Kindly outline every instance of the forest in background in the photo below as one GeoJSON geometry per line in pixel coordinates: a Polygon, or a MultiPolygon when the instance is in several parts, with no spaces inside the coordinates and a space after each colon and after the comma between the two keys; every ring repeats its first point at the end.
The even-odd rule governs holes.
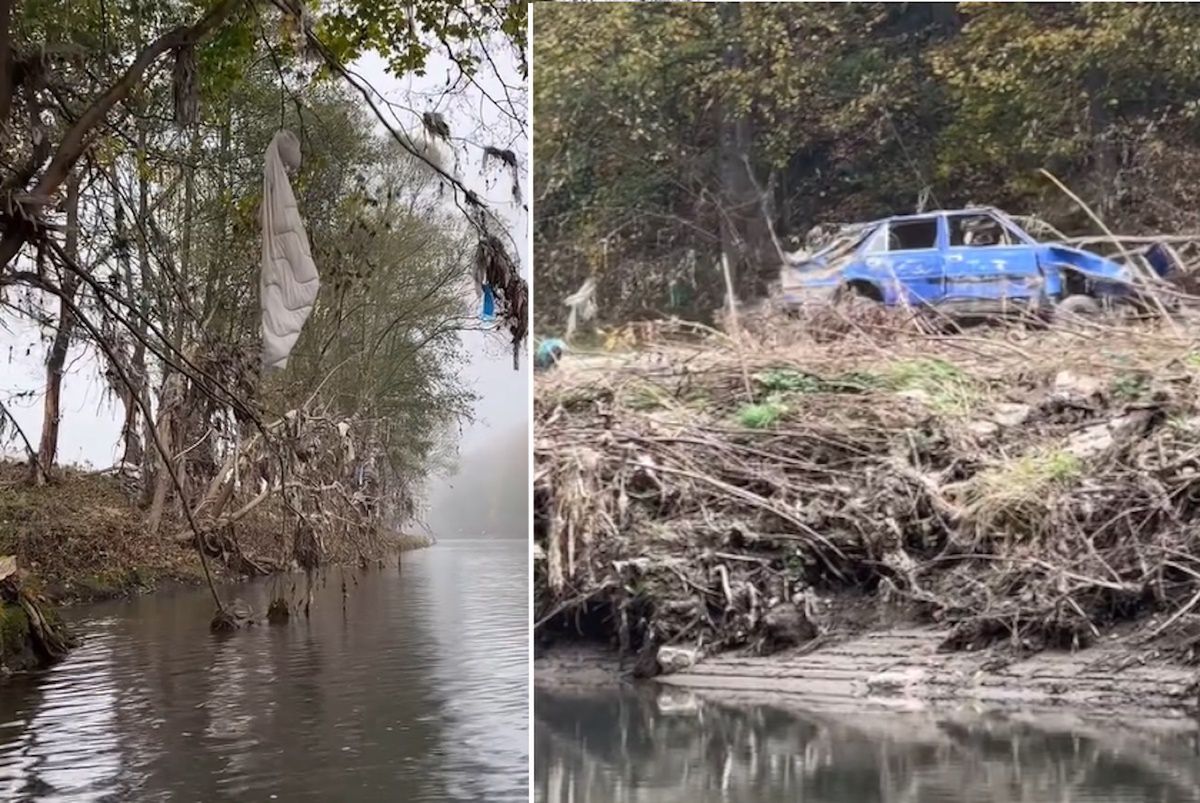
{"type": "Polygon", "coordinates": [[[656,4],[547,4],[534,14],[536,326],[541,336],[560,333],[568,313],[563,301],[593,277],[600,322],[672,316],[709,318],[726,295],[719,254],[729,254],[740,299],[762,297],[781,265],[773,234],[785,249],[795,249],[813,226],[973,204],[998,206],[1014,214],[1034,212],[1067,233],[1094,232],[1085,216],[1038,172],[1044,167],[1071,187],[1117,231],[1133,233],[1196,231],[1200,214],[1200,10],[1188,4],[1028,4],[942,3],[656,4]]]}
{"type": "MultiPolygon", "coordinates": [[[[114,536],[93,518],[87,532],[74,532],[118,482],[140,509],[137,531],[162,543],[194,543],[241,571],[262,571],[294,560],[308,568],[328,558],[371,554],[417,510],[425,478],[452,459],[454,429],[471,414],[472,392],[462,383],[460,331],[482,328],[522,348],[524,311],[524,283],[515,272],[513,235],[458,175],[469,170],[514,183],[523,160],[509,149],[524,135],[525,4],[501,1],[470,4],[268,0],[25,0],[0,7],[0,324],[34,321],[44,333],[46,380],[41,438],[21,431],[0,400],[0,439],[28,457],[26,469],[4,471],[0,502],[0,554],[14,553],[26,563],[62,563],[65,542],[114,536]],[[318,303],[284,373],[261,375],[258,292],[264,152],[279,128],[290,128],[300,139],[304,163],[292,181],[323,283],[318,303]],[[87,488],[50,523],[73,535],[57,539],[32,501],[56,497],[22,495],[17,484],[80,492],[79,476],[57,463],[60,386],[81,348],[96,358],[124,415],[120,462],[105,488],[87,488]],[[368,51],[382,54],[393,76],[424,75],[434,62],[445,65],[446,84],[422,97],[384,99],[350,65],[368,51]],[[447,126],[472,91],[505,123],[489,130],[455,131],[447,126]],[[496,320],[481,322],[474,290],[481,272],[497,286],[498,269],[511,284],[498,290],[496,320]],[[241,548],[247,528],[266,534],[254,556],[241,548]],[[495,94],[479,90],[483,79],[503,90],[495,94]],[[516,64],[516,75],[503,74],[497,63],[516,64]]],[[[101,567],[99,556],[76,554],[77,562],[101,567]]],[[[129,521],[123,510],[113,527],[126,533],[129,521]]]]}

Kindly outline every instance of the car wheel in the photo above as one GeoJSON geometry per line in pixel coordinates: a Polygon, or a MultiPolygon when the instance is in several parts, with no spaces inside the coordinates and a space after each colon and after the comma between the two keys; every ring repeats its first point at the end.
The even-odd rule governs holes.
{"type": "Polygon", "coordinates": [[[1077,294],[1063,298],[1055,307],[1055,317],[1061,317],[1091,319],[1098,318],[1103,310],[1097,300],[1089,296],[1077,294]]]}
{"type": "Polygon", "coordinates": [[[846,285],[838,288],[835,293],[833,301],[835,306],[844,311],[852,313],[880,308],[881,303],[869,297],[853,286],[846,285]]]}

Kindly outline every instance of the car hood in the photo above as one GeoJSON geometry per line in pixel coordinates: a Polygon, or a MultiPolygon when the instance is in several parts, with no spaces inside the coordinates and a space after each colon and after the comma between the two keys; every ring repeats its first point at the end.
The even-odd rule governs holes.
{"type": "Polygon", "coordinates": [[[1045,258],[1053,264],[1066,265],[1089,277],[1112,282],[1132,283],[1134,279],[1132,272],[1126,267],[1112,260],[1084,250],[1062,245],[1045,245],[1041,247],[1045,258]]]}

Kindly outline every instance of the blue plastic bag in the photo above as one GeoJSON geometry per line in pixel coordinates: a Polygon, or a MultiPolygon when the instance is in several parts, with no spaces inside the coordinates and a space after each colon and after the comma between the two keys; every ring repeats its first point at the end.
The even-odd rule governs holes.
{"type": "Polygon", "coordinates": [[[495,299],[493,290],[490,284],[484,284],[482,288],[483,296],[483,307],[481,315],[481,319],[487,321],[494,319],[495,315],[495,299]]]}

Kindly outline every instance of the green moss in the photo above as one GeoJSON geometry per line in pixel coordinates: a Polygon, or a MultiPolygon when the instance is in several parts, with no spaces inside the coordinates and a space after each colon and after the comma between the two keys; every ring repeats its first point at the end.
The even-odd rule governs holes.
{"type": "Polygon", "coordinates": [[[21,670],[33,668],[36,664],[31,637],[29,621],[27,615],[20,605],[9,603],[0,603],[0,668],[7,670],[21,670]]]}
{"type": "Polygon", "coordinates": [[[11,651],[19,650],[29,636],[30,628],[28,616],[20,605],[8,603],[0,603],[0,655],[4,655],[11,651]]]}
{"type": "Polygon", "coordinates": [[[147,590],[153,585],[137,567],[105,569],[95,574],[82,576],[74,581],[75,595],[87,599],[103,599],[121,596],[134,591],[147,590]]]}

